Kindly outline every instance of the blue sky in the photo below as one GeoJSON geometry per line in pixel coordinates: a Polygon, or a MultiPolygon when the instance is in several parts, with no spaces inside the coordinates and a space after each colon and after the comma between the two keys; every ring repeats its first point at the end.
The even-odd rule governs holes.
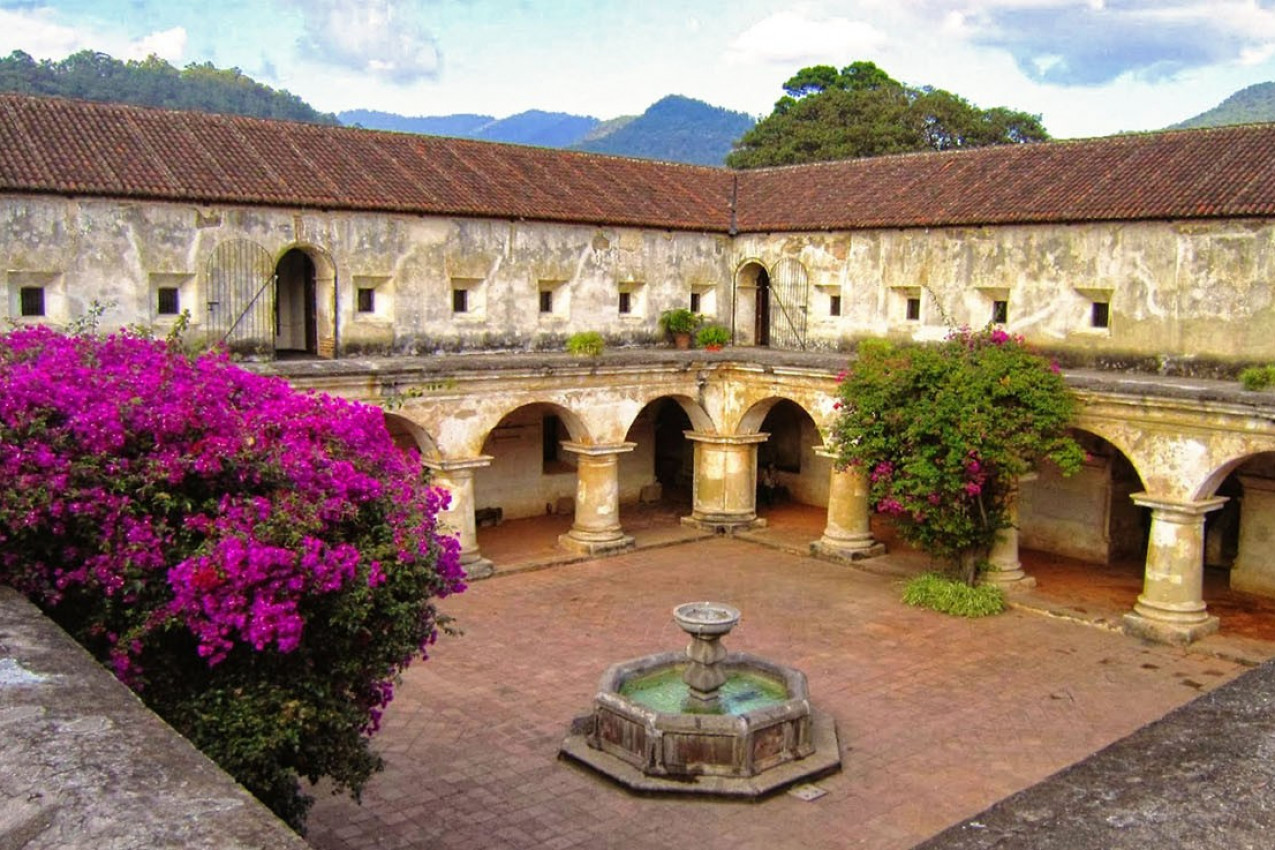
{"type": "Polygon", "coordinates": [[[125,59],[156,53],[179,67],[197,61],[238,68],[262,82],[294,93],[324,112],[365,107],[415,116],[473,112],[503,117],[532,107],[607,118],[640,112],[665,94],[681,94],[757,116],[768,114],[786,79],[803,66],[872,60],[903,83],[948,88],[981,107],[1004,106],[1040,114],[1055,137],[1080,137],[1159,128],[1211,108],[1236,89],[1275,79],[1275,0],[968,0],[964,3],[926,0],[466,0],[0,0],[0,55],[21,49],[37,58],[59,59],[79,49],[94,49],[125,59]]]}

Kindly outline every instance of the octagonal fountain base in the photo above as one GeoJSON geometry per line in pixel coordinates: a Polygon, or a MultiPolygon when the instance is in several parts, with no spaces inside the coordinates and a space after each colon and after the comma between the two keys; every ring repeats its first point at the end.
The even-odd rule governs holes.
{"type": "Polygon", "coordinates": [[[721,699],[730,704],[737,690],[744,691],[739,703],[725,706],[719,714],[677,710],[676,696],[670,704],[634,695],[629,685],[651,682],[660,690],[661,680],[680,679],[688,663],[686,654],[669,652],[615,664],[603,675],[592,713],[576,719],[560,750],[562,755],[595,770],[634,791],[755,798],[837,771],[840,767],[840,748],[833,719],[811,707],[803,673],[744,653],[726,653],[715,663],[727,678],[721,699]],[[758,684],[735,687],[735,682],[751,678],[758,684]],[[757,690],[770,694],[755,699],[757,690]]]}

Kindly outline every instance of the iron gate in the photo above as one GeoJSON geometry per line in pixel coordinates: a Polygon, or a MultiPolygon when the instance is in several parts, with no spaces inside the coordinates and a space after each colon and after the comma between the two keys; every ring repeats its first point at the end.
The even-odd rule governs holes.
{"type": "Polygon", "coordinates": [[[274,351],[275,319],[274,299],[275,267],[271,254],[263,247],[247,240],[232,240],[218,245],[209,257],[207,268],[207,325],[210,342],[223,344],[232,353],[250,356],[268,356],[274,351]]]}
{"type": "Polygon", "coordinates": [[[771,347],[786,349],[806,349],[809,291],[809,281],[807,271],[801,262],[792,258],[784,258],[777,263],[770,275],[769,296],[769,343],[771,347]]]}

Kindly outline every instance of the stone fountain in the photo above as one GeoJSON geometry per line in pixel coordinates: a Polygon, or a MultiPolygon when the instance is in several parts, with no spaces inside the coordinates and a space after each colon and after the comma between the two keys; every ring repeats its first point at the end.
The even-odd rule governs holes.
{"type": "Polygon", "coordinates": [[[740,611],[722,603],[692,602],[674,608],[674,620],[692,639],[684,652],[658,653],[613,665],[603,674],[591,713],[576,719],[560,753],[638,791],[757,797],[840,769],[840,754],[835,725],[830,717],[811,708],[804,673],[745,653],[727,652],[720,642],[740,620],[740,611]]]}

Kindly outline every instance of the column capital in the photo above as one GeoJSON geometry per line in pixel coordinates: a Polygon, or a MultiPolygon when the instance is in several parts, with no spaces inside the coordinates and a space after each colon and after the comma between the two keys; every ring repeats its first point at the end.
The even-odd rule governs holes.
{"type": "Polygon", "coordinates": [[[584,456],[595,457],[599,456],[616,455],[633,451],[637,444],[633,442],[623,442],[615,444],[585,444],[563,440],[560,444],[563,450],[584,456]]]}
{"type": "Polygon", "coordinates": [[[484,455],[479,455],[468,458],[422,458],[422,465],[429,469],[439,472],[446,473],[461,470],[469,470],[490,466],[494,456],[484,455]]]}
{"type": "Polygon", "coordinates": [[[1212,497],[1200,500],[1186,501],[1154,496],[1146,492],[1130,494],[1131,499],[1137,506],[1150,508],[1163,519],[1170,522],[1185,523],[1192,522],[1210,512],[1216,510],[1228,501],[1228,497],[1212,497]]]}
{"type": "Polygon", "coordinates": [[[769,439],[770,434],[765,432],[753,434],[739,434],[727,435],[688,431],[683,432],[685,437],[691,441],[725,446],[736,445],[746,445],[764,443],[769,439]]]}

